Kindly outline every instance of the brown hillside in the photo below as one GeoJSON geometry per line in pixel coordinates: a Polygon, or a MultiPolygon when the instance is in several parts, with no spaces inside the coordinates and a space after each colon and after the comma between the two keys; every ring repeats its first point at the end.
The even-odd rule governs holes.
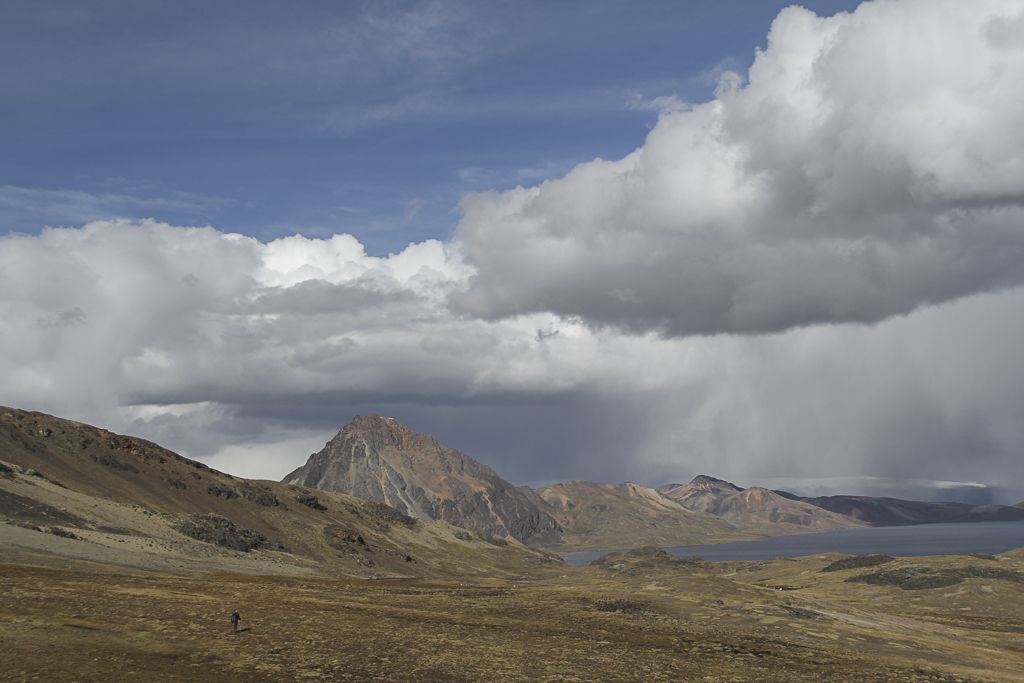
{"type": "Polygon", "coordinates": [[[341,494],[274,482],[245,480],[222,473],[149,442],[39,413],[0,407],[0,545],[8,555],[28,553],[39,558],[59,556],[101,563],[156,569],[229,569],[249,573],[268,573],[365,576],[439,576],[470,573],[520,575],[526,570],[561,562],[537,552],[509,545],[484,533],[470,533],[446,524],[413,519],[387,506],[341,494]]]}
{"type": "Polygon", "coordinates": [[[633,548],[648,545],[668,547],[743,540],[752,538],[730,523],[690,511],[655,490],[630,483],[611,485],[582,481],[569,481],[535,491],[548,505],[547,511],[557,519],[565,531],[558,545],[544,546],[564,552],[582,550],[633,548]]]}

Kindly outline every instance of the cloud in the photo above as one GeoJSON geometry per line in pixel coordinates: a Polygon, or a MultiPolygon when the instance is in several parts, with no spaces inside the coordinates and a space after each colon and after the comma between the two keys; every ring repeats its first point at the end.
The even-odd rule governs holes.
{"type": "Polygon", "coordinates": [[[1016,360],[1024,333],[1018,312],[1024,303],[1024,289],[967,298],[873,325],[816,325],[777,334],[675,338],[595,328],[545,312],[492,322],[454,313],[446,302],[474,276],[449,245],[430,240],[387,258],[370,257],[349,234],[322,240],[294,236],[265,243],[245,236],[148,222],[104,221],[76,229],[46,229],[37,236],[0,237],[0,403],[52,413],[143,436],[242,476],[282,476],[310,453],[310,446],[358,414],[381,412],[485,462],[515,482],[580,478],[658,484],[708,473],[755,485],[760,478],[879,477],[898,482],[922,479],[998,483],[1008,503],[1024,495],[1016,460],[1024,444],[1024,371],[1016,360]]]}
{"type": "MultiPolygon", "coordinates": [[[[10,360],[18,359],[10,380],[45,397],[66,380],[78,393],[105,386],[134,403],[189,403],[210,395],[227,402],[244,401],[249,392],[288,393],[290,387],[308,391],[343,384],[366,391],[382,390],[357,379],[366,372],[346,361],[392,354],[411,358],[424,353],[420,335],[438,325],[434,302],[442,299],[462,265],[450,263],[444,246],[434,240],[415,245],[388,259],[367,257],[361,244],[344,234],[325,241],[291,237],[264,244],[240,235],[224,235],[208,228],[178,228],[149,221],[139,224],[117,221],[92,223],[81,229],[46,229],[38,237],[10,236],[2,240],[4,315],[8,330],[20,330],[2,337],[10,360]],[[385,345],[374,339],[382,327],[392,333],[385,345]],[[45,363],[46,380],[28,370],[45,363]],[[347,371],[325,372],[343,365],[347,371]],[[77,322],[72,328],[54,323],[77,322]]],[[[396,382],[404,362],[396,361],[389,370],[396,382]]]]}
{"type": "MultiPolygon", "coordinates": [[[[481,460],[514,482],[578,479],[655,485],[707,473],[749,485],[776,480],[890,482],[981,482],[1003,503],[1024,499],[1018,456],[1024,449],[1024,368],[1017,357],[1024,338],[1021,242],[1020,101],[1011,85],[1021,81],[1020,16],[994,2],[963,5],[935,2],[880,2],[825,20],[797,7],[784,10],[746,79],[726,74],[714,101],[684,109],[662,99],[660,119],[642,148],[618,161],[595,160],[536,187],[470,195],[454,242],[423,241],[385,258],[371,257],[351,234],[313,240],[297,235],[271,241],[148,220],[99,220],[82,227],[0,237],[0,403],[41,410],[143,436],[242,476],[282,476],[356,413],[383,412],[481,460]]],[[[7,199],[59,205],[78,196],[14,194],[7,199]]]]}
{"type": "Polygon", "coordinates": [[[457,309],[490,320],[543,311],[636,332],[655,330],[670,336],[774,332],[817,323],[875,322],[929,305],[1024,283],[1024,135],[1019,126],[1024,110],[1017,88],[1024,78],[1024,53],[1010,28],[1022,19],[1017,2],[972,3],[908,1],[865,3],[854,12],[823,19],[795,5],[780,12],[746,79],[730,71],[722,75],[715,100],[686,109],[660,99],[660,119],[642,147],[621,160],[582,163],[564,177],[534,187],[466,196],[457,241],[466,262],[476,269],[468,289],[452,296],[457,309]]]}
{"type": "Polygon", "coordinates": [[[517,186],[526,183],[542,182],[563,176],[571,170],[574,163],[562,162],[554,160],[550,160],[529,167],[509,168],[492,168],[486,169],[476,166],[459,169],[455,174],[463,185],[474,190],[479,190],[485,188],[517,186]]]}
{"type": "Polygon", "coordinates": [[[414,198],[407,203],[403,213],[404,219],[407,221],[413,219],[424,205],[424,201],[418,198],[414,198]]]}
{"type": "MultiPolygon", "coordinates": [[[[234,204],[231,200],[178,191],[162,190],[164,196],[142,196],[120,193],[93,193],[79,190],[31,188],[11,186],[0,186],[0,214],[15,218],[13,222],[54,223],[65,223],[75,225],[106,218],[112,215],[135,217],[170,212],[185,212],[206,215],[218,213],[234,204]]],[[[149,194],[160,192],[162,188],[129,188],[149,194]]]]}
{"type": "Polygon", "coordinates": [[[691,108],[691,104],[679,99],[676,95],[664,96],[659,96],[652,99],[645,99],[639,92],[630,92],[630,97],[626,103],[627,108],[639,110],[652,110],[661,113],[678,113],[687,111],[691,108]]]}
{"type": "Polygon", "coordinates": [[[866,475],[905,481],[923,477],[944,480],[1022,483],[1006,467],[1022,444],[1023,431],[1010,424],[1010,414],[1024,403],[1024,394],[1015,384],[1023,378],[1013,359],[1014,348],[1024,336],[1024,327],[1013,311],[1024,302],[1024,290],[973,297],[945,306],[929,308],[873,326],[815,326],[770,336],[695,338],[684,345],[698,353],[693,359],[695,375],[671,390],[653,393],[648,410],[662,421],[662,429],[650,431],[652,441],[635,447],[651,468],[666,471],[693,457],[693,468],[712,462],[718,472],[737,478],[786,476],[812,478],[866,475]]]}
{"type": "Polygon", "coordinates": [[[493,392],[546,390],[559,386],[558,373],[548,377],[542,365],[518,359],[538,344],[536,331],[555,322],[554,316],[540,316],[497,324],[454,316],[445,306],[452,289],[464,284],[469,272],[445,244],[429,239],[387,258],[367,257],[362,245],[348,234],[321,241],[295,236],[264,243],[238,234],[222,234],[210,228],[182,228],[154,222],[102,221],[77,229],[45,229],[37,236],[11,235],[0,239],[0,350],[5,399],[20,405],[171,405],[210,402],[236,406],[320,394],[337,401],[403,396],[451,402],[493,392]],[[506,361],[512,365],[498,371],[493,365],[506,361]]]}
{"type": "Polygon", "coordinates": [[[598,348],[586,330],[545,314],[497,324],[453,315],[445,305],[453,288],[463,285],[470,271],[439,241],[422,242],[387,258],[368,257],[360,243],[347,234],[320,241],[294,236],[267,243],[206,228],[183,228],[155,222],[100,221],[78,229],[45,229],[37,236],[9,235],[0,239],[0,398],[8,405],[37,409],[143,435],[194,456],[267,452],[263,445],[304,438],[295,431],[337,429],[368,404],[463,405],[478,401],[499,403],[555,395],[587,382],[586,357],[598,348]]]}
{"type": "Polygon", "coordinates": [[[282,479],[282,469],[287,469],[289,464],[295,469],[304,465],[310,454],[319,452],[335,434],[333,430],[314,435],[305,433],[289,438],[256,444],[228,445],[206,459],[210,465],[220,470],[230,472],[245,471],[248,478],[275,480],[282,479]]]}
{"type": "Polygon", "coordinates": [[[878,477],[828,477],[824,478],[792,478],[762,479],[758,485],[777,490],[781,489],[802,496],[812,497],[835,495],[849,495],[851,491],[859,491],[859,495],[939,502],[953,501],[977,505],[989,505],[998,500],[1013,501],[1020,491],[1005,492],[999,488],[974,482],[958,482],[919,480],[915,479],[896,480],[878,477]]]}

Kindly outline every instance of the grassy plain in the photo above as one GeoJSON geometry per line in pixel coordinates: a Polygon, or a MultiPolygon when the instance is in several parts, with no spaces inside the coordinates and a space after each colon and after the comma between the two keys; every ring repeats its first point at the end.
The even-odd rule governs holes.
{"type": "MultiPolygon", "coordinates": [[[[512,575],[470,581],[318,579],[230,574],[174,574],[139,571],[38,556],[0,565],[0,680],[20,681],[764,681],[1024,681],[1024,585],[1010,581],[971,578],[949,587],[917,590],[845,582],[846,578],[881,568],[820,572],[841,554],[745,563],[680,562],[650,549],[612,557],[601,565],[580,569],[560,565],[532,567],[529,579],[512,575]],[[240,634],[232,634],[229,616],[237,608],[243,615],[240,634]]],[[[967,557],[896,559],[882,568],[916,566],[947,568],[990,565],[1013,571],[1024,568],[1018,551],[993,560],[967,557]]]]}
{"type": "Polygon", "coordinates": [[[592,567],[575,568],[544,552],[445,524],[409,518],[386,506],[340,494],[232,477],[146,442],[36,413],[0,408],[0,681],[84,682],[243,681],[647,682],[658,681],[1024,681],[1024,550],[993,557],[944,557],[900,559],[824,572],[841,554],[741,563],[709,563],[673,558],[656,548],[608,555],[592,567]],[[242,612],[242,632],[231,634],[230,614],[242,612]]]}

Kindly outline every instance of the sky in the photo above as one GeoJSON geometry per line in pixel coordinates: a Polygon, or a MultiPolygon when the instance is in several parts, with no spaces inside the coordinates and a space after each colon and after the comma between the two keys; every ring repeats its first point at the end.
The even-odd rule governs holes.
{"type": "Polygon", "coordinates": [[[281,479],[358,414],[381,413],[479,460],[516,484],[539,486],[572,479],[656,486],[704,474],[811,495],[846,493],[1012,504],[1024,500],[1024,315],[1024,6],[1018,0],[823,2],[352,2],[78,2],[0,0],[0,404],[59,415],[152,440],[238,476],[281,479]]]}

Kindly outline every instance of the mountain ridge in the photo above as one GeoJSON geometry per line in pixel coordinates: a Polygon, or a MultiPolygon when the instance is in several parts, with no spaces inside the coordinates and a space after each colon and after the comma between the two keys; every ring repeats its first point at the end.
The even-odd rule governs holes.
{"type": "Polygon", "coordinates": [[[561,552],[584,550],[602,550],[652,545],[667,547],[747,540],[755,537],[722,520],[688,510],[655,490],[629,482],[616,485],[575,480],[537,489],[536,493],[547,505],[547,511],[563,526],[564,532],[557,545],[541,546],[561,552]]]}
{"type": "MultiPolygon", "coordinates": [[[[332,558],[357,562],[359,546],[347,542],[359,538],[395,553],[420,532],[399,540],[394,534],[420,528],[460,544],[451,552],[457,556],[466,543],[483,542],[493,548],[507,542],[561,552],[618,548],[707,544],[855,526],[1012,520],[1024,518],[1024,508],[1009,506],[975,506],[852,496],[796,499],[759,487],[745,488],[702,474],[686,485],[672,484],[653,489],[630,482],[614,485],[574,480],[536,489],[509,484],[489,468],[425,435],[410,431],[391,418],[369,415],[345,426],[322,450],[280,483],[249,480],[224,473],[145,440],[38,413],[0,407],[0,462],[0,480],[21,482],[0,501],[0,515],[14,521],[28,515],[36,527],[59,529],[66,521],[73,533],[139,535],[154,533],[178,548],[184,528],[196,537],[229,536],[256,555],[284,547],[293,550],[293,558],[332,558]],[[350,455],[341,474],[358,474],[353,481],[387,495],[381,500],[318,488],[298,480],[305,474],[321,483],[331,471],[331,454],[350,455]],[[59,512],[76,504],[67,496],[116,501],[117,514],[101,519],[82,506],[78,516],[59,512]],[[53,499],[32,505],[32,481],[53,499]],[[394,519],[383,536],[369,519],[394,519]],[[361,469],[359,459],[376,461],[376,470],[361,469]],[[155,526],[143,516],[155,514],[166,523],[155,526]],[[140,518],[131,524],[116,521],[118,515],[140,518]],[[445,532],[428,527],[436,515],[445,532]],[[425,468],[426,476],[409,469],[425,468]]],[[[376,567],[402,572],[378,558],[376,567]]],[[[280,555],[271,555],[272,563],[280,564],[280,555]]]]}
{"type": "Polygon", "coordinates": [[[903,526],[934,523],[962,523],[1024,520],[1024,510],[1016,506],[994,505],[979,506],[961,503],[913,501],[895,498],[846,495],[836,495],[823,497],[803,498],[804,502],[867,522],[874,526],[903,526]]]}
{"type": "Polygon", "coordinates": [[[752,531],[756,530],[767,535],[776,535],[768,532],[785,529],[798,532],[806,530],[826,530],[866,526],[865,522],[798,500],[794,500],[762,487],[741,488],[730,482],[705,475],[698,475],[689,484],[659,487],[663,494],[691,510],[708,514],[741,526],[752,531]]]}
{"type": "Polygon", "coordinates": [[[180,572],[228,571],[247,574],[379,578],[491,575],[522,576],[524,569],[538,573],[561,563],[555,558],[536,550],[510,544],[481,532],[471,533],[441,522],[415,520],[388,506],[351,496],[265,480],[249,480],[224,473],[143,439],[116,434],[100,428],[36,412],[0,407],[0,554],[4,560],[65,566],[70,562],[88,562],[149,570],[180,572]]]}
{"type": "MultiPolygon", "coordinates": [[[[669,484],[652,489],[629,482],[617,485],[573,480],[535,489],[514,486],[471,457],[438,444],[432,436],[412,432],[393,419],[372,414],[365,417],[357,416],[317,453],[282,480],[319,489],[343,492],[396,507],[400,511],[418,518],[435,519],[540,548],[562,552],[657,545],[665,547],[723,542],[875,525],[881,515],[867,515],[860,505],[858,514],[850,514],[840,505],[759,487],[744,488],[709,475],[700,474],[687,484],[669,484]]],[[[1024,512],[1003,506],[997,510],[979,510],[953,521],[979,521],[1024,518],[1024,512]]],[[[906,502],[921,514],[902,523],[951,521],[949,514],[932,520],[929,516],[958,506],[906,502]]]]}

